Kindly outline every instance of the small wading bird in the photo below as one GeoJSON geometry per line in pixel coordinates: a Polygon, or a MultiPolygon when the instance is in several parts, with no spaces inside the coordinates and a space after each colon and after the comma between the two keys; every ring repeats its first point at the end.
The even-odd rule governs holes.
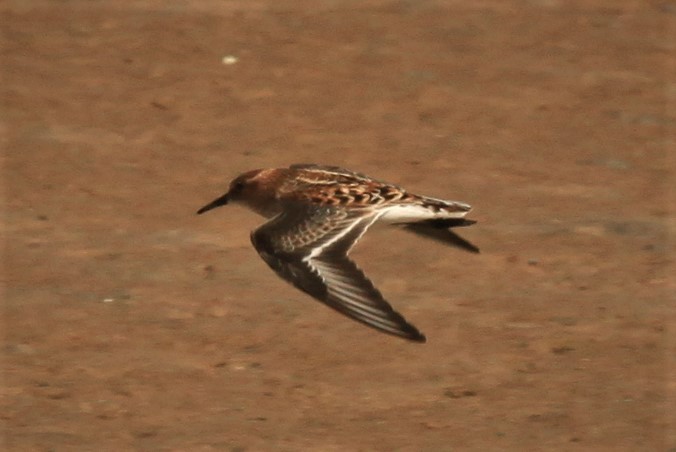
{"type": "Polygon", "coordinates": [[[278,275],[309,295],[341,313],[380,331],[414,341],[425,342],[425,336],[391,307],[379,291],[347,255],[356,242],[372,224],[378,221],[401,226],[406,230],[477,253],[479,249],[454,233],[450,228],[471,225],[474,221],[463,219],[471,208],[468,204],[412,194],[400,187],[337,167],[298,163],[287,168],[259,169],[243,173],[231,182],[227,193],[198,210],[198,215],[229,202],[242,204],[270,220],[251,233],[251,241],[262,258],[278,275]]]}

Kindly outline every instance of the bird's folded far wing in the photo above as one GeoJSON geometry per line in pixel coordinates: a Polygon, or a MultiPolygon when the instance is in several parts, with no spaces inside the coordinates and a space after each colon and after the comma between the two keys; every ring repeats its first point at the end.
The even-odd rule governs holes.
{"type": "Polygon", "coordinates": [[[475,223],[475,221],[459,218],[457,219],[435,219],[414,223],[408,223],[403,226],[404,229],[426,238],[432,239],[448,245],[460,248],[470,252],[476,253],[480,252],[479,248],[450,229],[454,227],[468,226],[475,223]]]}

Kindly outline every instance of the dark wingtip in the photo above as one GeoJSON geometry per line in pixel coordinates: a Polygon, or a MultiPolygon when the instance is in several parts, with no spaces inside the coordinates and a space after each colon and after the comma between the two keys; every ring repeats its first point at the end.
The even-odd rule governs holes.
{"type": "Polygon", "coordinates": [[[425,335],[418,330],[415,326],[407,322],[402,316],[400,321],[404,322],[399,332],[394,334],[400,337],[413,342],[421,343],[425,343],[427,339],[425,335]]]}
{"type": "Polygon", "coordinates": [[[455,244],[459,247],[465,250],[476,254],[480,254],[480,250],[477,246],[457,235],[455,244]]]}
{"type": "MultiPolygon", "coordinates": [[[[432,222],[411,223],[404,226],[404,229],[426,238],[435,240],[476,254],[480,253],[479,248],[465,239],[461,237],[450,229],[448,225],[450,223],[447,219],[436,223],[435,220],[431,220],[432,222]]],[[[450,227],[467,226],[474,223],[472,220],[459,220],[468,223],[458,223],[458,220],[453,220],[454,224],[450,227]]]]}
{"type": "Polygon", "coordinates": [[[450,219],[433,219],[427,220],[422,222],[422,224],[426,224],[432,227],[442,229],[446,229],[456,227],[461,227],[470,226],[478,222],[477,221],[463,218],[452,218],[450,219]]]}
{"type": "Polygon", "coordinates": [[[426,336],[421,333],[418,332],[417,335],[407,338],[413,342],[421,343],[425,343],[428,341],[427,340],[426,336]]]}

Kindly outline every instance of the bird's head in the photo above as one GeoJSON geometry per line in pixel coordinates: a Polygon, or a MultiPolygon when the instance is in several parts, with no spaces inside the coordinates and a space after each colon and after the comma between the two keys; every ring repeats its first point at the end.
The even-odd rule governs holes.
{"type": "Polygon", "coordinates": [[[215,208],[229,203],[240,202],[256,210],[256,204],[268,197],[270,192],[265,175],[267,170],[262,170],[258,169],[244,173],[232,180],[226,193],[198,210],[197,213],[200,214],[215,208]]]}

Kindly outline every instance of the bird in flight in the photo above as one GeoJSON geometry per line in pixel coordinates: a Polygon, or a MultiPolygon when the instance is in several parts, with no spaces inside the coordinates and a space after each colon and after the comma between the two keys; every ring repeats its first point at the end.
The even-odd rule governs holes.
{"type": "Polygon", "coordinates": [[[370,226],[379,221],[399,226],[411,232],[476,253],[478,248],[453,232],[451,228],[470,225],[476,222],[464,218],[472,207],[464,202],[449,201],[413,194],[396,185],[383,182],[339,167],[310,164],[296,164],[286,168],[260,169],[244,172],[232,181],[226,193],[198,210],[199,214],[229,203],[240,203],[270,220],[251,232],[251,241],[263,260],[281,277],[302,291],[339,312],[376,330],[417,342],[426,342],[425,336],[392,307],[364,273],[348,256],[349,251],[370,226]]]}

